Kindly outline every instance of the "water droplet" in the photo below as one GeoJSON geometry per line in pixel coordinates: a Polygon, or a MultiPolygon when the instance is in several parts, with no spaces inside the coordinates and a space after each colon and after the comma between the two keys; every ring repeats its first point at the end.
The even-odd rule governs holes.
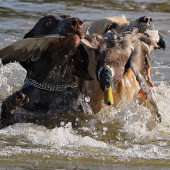
{"type": "Polygon", "coordinates": [[[67,55],[64,56],[67,57],[67,55]]]}
{"type": "Polygon", "coordinates": [[[76,118],[76,121],[80,120],[78,119],[80,118],[76,118]]]}
{"type": "Polygon", "coordinates": [[[170,128],[168,124],[166,127],[165,125],[165,130],[170,130],[168,129],[170,128]]]}
{"type": "Polygon", "coordinates": [[[94,132],[94,135],[97,136],[97,132],[94,132]]]}
{"type": "Polygon", "coordinates": [[[85,99],[86,102],[90,102],[90,97],[88,96],[86,96],[85,99]]]}
{"type": "Polygon", "coordinates": [[[139,100],[136,100],[136,104],[140,103],[139,102],[139,100]]]}
{"type": "Polygon", "coordinates": [[[109,129],[107,127],[103,127],[103,131],[107,131],[109,129]]]}
{"type": "Polygon", "coordinates": [[[100,121],[104,124],[107,122],[105,118],[104,118],[100,121]]]}
{"type": "Polygon", "coordinates": [[[0,60],[0,69],[3,65],[1,59],[0,60]]]}
{"type": "Polygon", "coordinates": [[[61,126],[63,127],[65,124],[65,122],[61,122],[60,125],[61,126]]]}

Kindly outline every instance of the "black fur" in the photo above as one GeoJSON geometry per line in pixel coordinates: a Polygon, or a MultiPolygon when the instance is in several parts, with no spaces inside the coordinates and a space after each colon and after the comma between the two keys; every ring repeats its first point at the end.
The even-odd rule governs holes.
{"type": "MultiPolygon", "coordinates": [[[[42,53],[39,59],[35,61],[33,61],[29,58],[24,61],[20,61],[20,64],[26,69],[27,73],[26,78],[29,78],[35,80],[40,83],[44,83],[54,85],[66,85],[76,81],[75,76],[78,76],[87,80],[92,79],[88,74],[87,69],[88,61],[83,63],[78,58],[87,58],[86,53],[82,57],[80,50],[84,50],[81,46],[79,47],[78,41],[74,35],[74,34],[81,38],[83,37],[82,21],[78,18],[72,18],[68,15],[63,15],[59,17],[51,15],[41,18],[31,31],[28,32],[23,38],[29,38],[33,37],[44,36],[54,34],[59,34],[67,37],[58,44],[54,42],[54,43],[42,53]],[[76,53],[77,47],[78,47],[78,51],[76,53]],[[76,54],[73,56],[74,52],[76,54]]],[[[36,120],[44,118],[44,121],[51,117],[52,115],[57,117],[57,115],[71,111],[82,111],[86,113],[93,113],[88,105],[84,100],[82,95],[77,87],[71,88],[70,86],[67,90],[59,91],[53,91],[43,90],[33,86],[25,84],[19,91],[13,94],[6,99],[2,104],[1,118],[1,122],[3,126],[10,125],[17,122],[36,122],[36,120]]]]}

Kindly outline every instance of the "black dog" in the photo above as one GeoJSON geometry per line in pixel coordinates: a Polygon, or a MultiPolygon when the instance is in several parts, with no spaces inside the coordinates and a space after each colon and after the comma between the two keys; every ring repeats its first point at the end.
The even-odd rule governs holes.
{"type": "MultiPolygon", "coordinates": [[[[48,119],[48,117],[55,116],[72,110],[81,111],[88,113],[92,113],[92,111],[84,100],[79,90],[76,82],[75,75],[86,80],[90,80],[91,78],[88,74],[87,69],[81,66],[82,64],[79,67],[79,61],[81,58],[83,53],[78,51],[84,50],[83,46],[79,46],[80,40],[83,36],[83,21],[78,18],[72,18],[68,15],[57,16],[53,15],[43,17],[39,20],[32,30],[25,35],[24,39],[5,48],[0,51],[0,57],[4,65],[10,62],[18,61],[26,69],[27,73],[25,83],[21,89],[7,98],[2,104],[1,122],[4,126],[13,124],[19,122],[34,122],[39,119],[48,119]]],[[[84,64],[87,65],[88,61],[84,64]]]]}

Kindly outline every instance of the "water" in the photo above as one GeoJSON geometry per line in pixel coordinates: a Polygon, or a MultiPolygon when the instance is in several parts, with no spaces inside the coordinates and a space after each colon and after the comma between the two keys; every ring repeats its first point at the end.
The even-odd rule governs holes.
{"type": "MultiPolygon", "coordinates": [[[[149,15],[153,18],[155,26],[162,33],[167,44],[166,50],[156,51],[151,54],[151,66],[152,64],[151,74],[153,82],[159,86],[154,88],[154,94],[162,115],[162,122],[159,124],[155,123],[153,117],[150,112],[145,106],[139,105],[137,100],[129,102],[124,100],[119,104],[117,108],[104,108],[95,117],[91,117],[73,114],[71,122],[61,121],[60,126],[50,129],[43,126],[32,124],[16,124],[0,130],[0,169],[43,169],[71,169],[114,170],[118,169],[123,170],[137,169],[142,170],[160,169],[165,170],[170,168],[170,113],[169,115],[170,107],[169,103],[170,99],[170,60],[169,56],[170,52],[170,2],[167,0],[157,1],[159,0],[135,0],[131,1],[113,0],[83,0],[79,1],[73,0],[68,1],[40,0],[35,1],[31,0],[0,0],[0,49],[14,42],[23,38],[24,34],[28,32],[41,17],[47,14],[69,14],[80,18],[84,20],[84,25],[86,26],[96,19],[108,16],[120,16],[124,13],[128,19],[134,19],[145,15],[149,15]]],[[[26,73],[24,69],[16,63],[14,63],[0,68],[0,101],[4,100],[4,98],[21,87],[26,73]]]]}

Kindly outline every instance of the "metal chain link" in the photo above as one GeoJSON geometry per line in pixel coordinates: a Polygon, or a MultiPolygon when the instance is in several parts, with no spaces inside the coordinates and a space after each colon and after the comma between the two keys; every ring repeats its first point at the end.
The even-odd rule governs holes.
{"type": "Polygon", "coordinates": [[[71,84],[61,85],[53,85],[44,83],[40,83],[32,79],[26,78],[25,83],[25,84],[34,86],[35,87],[43,90],[54,91],[63,91],[70,87],[70,88],[74,88],[78,87],[78,86],[77,82],[72,82],[71,84]]]}

